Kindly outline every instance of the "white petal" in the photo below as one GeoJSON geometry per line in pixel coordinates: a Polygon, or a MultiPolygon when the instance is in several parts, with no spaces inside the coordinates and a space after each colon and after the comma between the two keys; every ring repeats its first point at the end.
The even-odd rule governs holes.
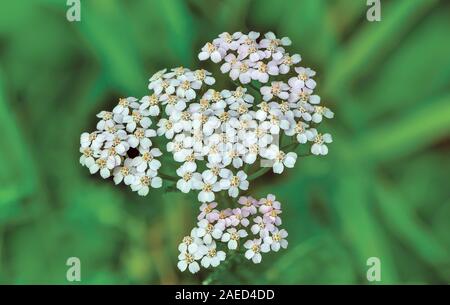
{"type": "Polygon", "coordinates": [[[177,265],[177,267],[178,267],[181,272],[182,270],[182,272],[186,270],[187,266],[187,262],[184,260],[180,261],[179,261],[177,265]]]}
{"type": "Polygon", "coordinates": [[[207,60],[209,57],[209,53],[205,51],[203,51],[199,53],[198,56],[199,60],[207,60]]]}
{"type": "Polygon", "coordinates": [[[256,254],[251,250],[250,249],[245,252],[245,257],[248,259],[250,259],[256,254]]]}

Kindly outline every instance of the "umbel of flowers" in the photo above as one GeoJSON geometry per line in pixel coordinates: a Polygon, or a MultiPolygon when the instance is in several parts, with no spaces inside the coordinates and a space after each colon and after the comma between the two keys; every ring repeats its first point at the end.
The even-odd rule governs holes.
{"type": "Polygon", "coordinates": [[[215,202],[201,204],[197,227],[192,230],[190,235],[184,237],[178,248],[180,252],[179,257],[178,268],[182,271],[188,270],[192,273],[198,272],[201,266],[205,268],[216,267],[226,259],[226,251],[235,251],[242,250],[246,258],[256,264],[260,263],[262,259],[262,254],[272,251],[276,252],[283,248],[287,248],[288,244],[286,239],[288,235],[287,231],[279,227],[282,223],[280,216],[282,212],[280,203],[276,199],[274,195],[269,194],[266,198],[258,200],[251,197],[240,197],[236,208],[232,209],[228,208],[221,210],[215,208],[219,205],[215,202]]]}
{"type": "MultiPolygon", "coordinates": [[[[284,49],[292,44],[287,36],[279,39],[271,31],[263,36],[256,32],[246,34],[238,32],[233,34],[223,33],[211,42],[206,43],[198,55],[200,60],[209,60],[220,65],[220,70],[229,77],[234,86],[230,89],[214,88],[215,78],[205,69],[192,70],[182,67],[157,72],[149,80],[149,94],[139,99],[132,97],[122,98],[111,111],[101,111],[97,116],[99,120],[95,131],[81,134],[80,163],[89,169],[91,174],[99,173],[104,180],[111,177],[116,184],[123,183],[142,196],[148,195],[150,188],[161,188],[165,179],[183,193],[196,192],[199,201],[206,204],[215,202],[217,192],[222,192],[232,198],[237,198],[241,192],[248,192],[251,180],[270,169],[277,174],[282,174],[286,168],[292,168],[299,157],[295,150],[299,146],[307,147],[311,155],[326,155],[332,139],[330,134],[321,132],[318,127],[323,120],[333,118],[333,112],[321,104],[321,99],[315,92],[315,71],[300,64],[302,57],[298,54],[290,54],[284,49]],[[164,173],[164,165],[159,160],[163,153],[170,153],[177,167],[174,173],[164,173]]],[[[206,243],[203,237],[196,237],[206,223],[210,228],[211,221],[205,219],[190,239],[203,239],[203,245],[212,248],[212,243],[206,243]]],[[[259,241],[250,241],[245,245],[251,247],[266,249],[264,238],[259,241]]],[[[200,252],[183,251],[189,261],[198,257],[200,252]]],[[[218,219],[213,225],[219,229],[225,224],[218,219]]],[[[224,256],[217,251],[213,265],[224,256]]],[[[257,262],[260,256],[256,254],[250,258],[257,262]]],[[[228,213],[235,210],[222,210],[222,216],[228,213]]],[[[222,236],[228,236],[230,232],[223,232],[222,236]]]]}

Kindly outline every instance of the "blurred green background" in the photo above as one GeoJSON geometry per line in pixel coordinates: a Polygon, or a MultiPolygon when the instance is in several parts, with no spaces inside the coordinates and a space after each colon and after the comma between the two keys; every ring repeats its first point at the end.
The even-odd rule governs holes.
{"type": "Polygon", "coordinates": [[[224,31],[273,30],[280,36],[288,36],[294,41],[290,51],[301,53],[304,64],[318,71],[317,89],[324,103],[335,111],[336,117],[322,126],[334,135],[328,157],[300,159],[294,169],[281,176],[266,175],[253,184],[251,194],[259,198],[270,192],[276,193],[284,206],[283,221],[289,232],[289,249],[265,256],[259,266],[243,261],[240,266],[214,274],[212,283],[290,284],[305,283],[366,283],[367,257],[378,256],[382,263],[382,283],[450,283],[450,192],[449,188],[450,116],[450,6],[448,1],[382,0],[382,22],[366,21],[366,0],[285,0],[238,0],[82,1],[80,23],[66,21],[66,0],[3,1],[0,7],[0,123],[1,133],[0,168],[0,283],[66,283],[66,258],[73,256],[81,258],[82,283],[201,283],[211,272],[194,275],[177,271],[177,244],[193,225],[199,204],[193,196],[155,191],[145,198],[92,175],[78,164],[79,134],[95,127],[95,114],[104,109],[111,109],[121,96],[146,96],[147,78],[161,68],[182,65],[191,68],[212,66],[197,61],[197,53],[202,45],[224,31]]]}

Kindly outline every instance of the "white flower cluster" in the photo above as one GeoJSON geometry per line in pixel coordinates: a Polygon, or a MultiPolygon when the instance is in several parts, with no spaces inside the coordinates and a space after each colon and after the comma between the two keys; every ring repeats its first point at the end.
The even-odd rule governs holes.
{"type": "Polygon", "coordinates": [[[102,178],[106,179],[112,176],[115,184],[123,183],[130,186],[132,190],[143,196],[148,194],[149,187],[158,188],[162,186],[162,180],[158,175],[158,170],[162,164],[156,159],[163,154],[158,148],[153,148],[151,138],[156,136],[156,131],[150,128],[152,124],[149,111],[142,107],[143,102],[131,97],[121,99],[112,112],[102,111],[96,116],[100,119],[97,125],[97,130],[90,133],[85,132],[81,134],[80,143],[80,153],[81,151],[80,163],[88,168],[91,174],[99,172],[102,178]],[[137,157],[131,157],[127,154],[132,148],[139,152],[137,157]]]}
{"type": "Polygon", "coordinates": [[[255,99],[244,87],[239,86],[232,91],[207,89],[216,82],[209,72],[202,69],[194,71],[181,67],[159,71],[150,78],[149,88],[152,92],[139,101],[132,98],[122,99],[112,112],[101,112],[97,132],[82,135],[82,162],[93,172],[100,170],[102,177],[107,178],[113,173],[116,183],[123,181],[142,195],[148,194],[148,184],[157,187],[162,183],[156,175],[160,164],[156,159],[162,153],[157,148],[150,149],[152,136],[163,136],[169,140],[166,146],[167,151],[172,153],[175,161],[181,163],[176,172],[178,176],[177,188],[185,193],[195,190],[199,190],[198,199],[202,202],[214,202],[216,192],[225,191],[232,197],[237,197],[240,191],[249,189],[248,173],[250,169],[254,172],[257,168],[251,166],[258,161],[269,160],[274,172],[280,174],[287,168],[293,168],[297,159],[297,153],[279,148],[279,139],[284,136],[295,137],[299,144],[311,143],[311,154],[326,155],[328,151],[327,144],[332,142],[331,134],[320,134],[315,127],[324,118],[332,118],[334,114],[330,109],[320,105],[320,96],[312,94],[316,84],[313,79],[315,72],[309,68],[292,67],[302,60],[298,54],[290,56],[283,47],[291,44],[289,38],[278,39],[271,31],[259,40],[260,34],[255,32],[244,34],[239,32],[232,34],[224,33],[212,42],[205,45],[199,55],[202,60],[210,58],[215,62],[226,61],[222,66],[222,71],[229,71],[232,79],[240,79],[243,84],[252,81],[267,82],[271,76],[288,74],[291,70],[298,74],[285,81],[275,81],[259,88],[260,98],[255,99]],[[130,147],[139,149],[140,156],[132,159],[127,157],[127,152],[130,147]],[[151,122],[150,117],[157,117],[157,130],[149,129],[151,122]],[[246,72],[241,74],[244,65],[246,72]]]}
{"type": "MultiPolygon", "coordinates": [[[[311,147],[311,153],[317,155],[325,155],[329,152],[326,144],[332,143],[332,137],[329,133],[322,134],[310,126],[322,122],[323,118],[333,119],[334,113],[329,109],[320,105],[320,96],[313,94],[316,84],[313,78],[316,73],[313,69],[297,66],[302,57],[298,54],[289,55],[283,47],[291,45],[291,41],[288,37],[278,38],[271,32],[266,33],[263,38],[257,31],[246,34],[239,32],[232,34],[226,32],[204,46],[199,54],[199,60],[205,60],[209,58],[216,63],[226,61],[221,66],[221,71],[228,74],[232,80],[239,80],[243,85],[252,82],[267,83],[271,77],[286,75],[287,82],[279,81],[271,81],[270,86],[259,87],[263,102],[258,105],[259,109],[255,117],[263,128],[267,126],[272,134],[277,134],[281,128],[289,136],[296,136],[298,142],[304,144],[309,141],[313,143],[311,147]],[[288,78],[290,72],[295,74],[288,78]]],[[[268,153],[273,156],[277,154],[278,150],[274,148],[268,153]]],[[[274,166],[274,171],[282,171],[281,164],[276,164],[277,170],[274,166]]],[[[294,155],[287,163],[291,166],[294,155]]],[[[285,155],[282,151],[278,159],[285,155]]]]}
{"type": "Polygon", "coordinates": [[[287,248],[287,232],[281,228],[280,204],[272,194],[258,201],[250,197],[239,197],[240,208],[217,210],[216,193],[222,192],[233,198],[237,198],[241,192],[249,190],[249,181],[266,171],[259,167],[271,167],[274,173],[281,174],[285,168],[293,168],[299,155],[294,151],[298,145],[305,145],[313,155],[326,155],[332,139],[331,134],[318,132],[317,126],[325,119],[332,119],[335,113],[321,104],[321,98],[314,93],[316,72],[309,68],[300,66],[300,54],[289,55],[284,48],[292,44],[288,37],[278,39],[272,31],[262,35],[256,32],[245,34],[238,32],[233,34],[223,33],[203,47],[198,55],[199,59],[221,64],[220,71],[228,75],[234,83],[239,82],[233,90],[217,90],[210,87],[216,83],[210,72],[203,69],[193,70],[181,67],[157,72],[149,80],[150,94],[139,100],[131,97],[121,99],[112,111],[102,111],[97,115],[100,120],[94,132],[81,134],[80,163],[88,168],[92,174],[99,172],[103,179],[112,178],[116,184],[123,183],[142,196],[147,195],[150,187],[157,188],[162,186],[162,177],[173,182],[177,188],[184,193],[198,190],[198,199],[202,204],[197,226],[180,244],[179,269],[195,273],[202,267],[218,266],[226,257],[225,249],[234,250],[245,249],[245,257],[257,264],[262,260],[261,253],[287,248]],[[176,176],[160,172],[162,151],[153,144],[163,145],[177,163],[176,176]],[[285,146],[280,147],[280,143],[288,142],[285,146]],[[218,249],[222,243],[223,249],[218,249]]]}
{"type": "Polygon", "coordinates": [[[226,258],[225,250],[242,250],[246,258],[256,264],[261,262],[263,253],[272,251],[276,252],[283,248],[287,248],[288,244],[286,238],[288,234],[286,230],[278,228],[282,222],[280,216],[281,212],[281,204],[276,199],[274,195],[269,194],[266,198],[259,200],[249,197],[240,197],[238,201],[241,208],[217,210],[217,202],[201,204],[197,227],[192,230],[189,236],[184,237],[178,248],[180,252],[178,266],[181,271],[188,269],[192,274],[200,271],[200,265],[205,268],[216,267],[226,258]]]}

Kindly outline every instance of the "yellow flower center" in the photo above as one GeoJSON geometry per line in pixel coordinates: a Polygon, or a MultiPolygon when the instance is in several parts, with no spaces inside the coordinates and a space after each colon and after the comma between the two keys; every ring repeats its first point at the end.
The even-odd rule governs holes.
{"type": "Polygon", "coordinates": [[[182,178],[183,180],[187,182],[188,181],[192,178],[192,173],[188,172],[184,174],[182,178]]]}
{"type": "Polygon", "coordinates": [[[183,81],[180,86],[181,86],[182,89],[186,90],[190,89],[191,86],[189,81],[185,80],[187,81],[183,81]]]}
{"type": "Polygon", "coordinates": [[[196,78],[199,80],[204,80],[206,76],[206,74],[205,70],[201,69],[200,70],[196,70],[195,73],[196,78]]]}
{"type": "Polygon", "coordinates": [[[283,64],[290,66],[293,64],[292,59],[289,55],[285,55],[283,59],[283,64]]]}
{"type": "Polygon", "coordinates": [[[156,94],[153,94],[149,96],[149,102],[151,106],[155,106],[159,104],[158,103],[159,101],[157,96],[156,95],[156,94]]]}
{"type": "Polygon", "coordinates": [[[240,180],[237,176],[233,176],[230,181],[231,186],[236,187],[239,185],[240,181],[240,180]]]}
{"type": "Polygon", "coordinates": [[[215,52],[217,48],[211,43],[209,41],[206,45],[207,52],[210,53],[215,52]]]}
{"type": "Polygon", "coordinates": [[[298,78],[303,81],[309,80],[308,79],[308,77],[306,73],[300,73],[299,75],[298,73],[298,78]]]}
{"type": "Polygon", "coordinates": [[[212,188],[212,185],[207,183],[205,183],[202,190],[205,192],[211,192],[212,188]]]}
{"type": "Polygon", "coordinates": [[[184,244],[188,245],[192,244],[193,240],[193,238],[189,236],[185,236],[182,241],[184,244]]]}
{"type": "Polygon", "coordinates": [[[207,255],[210,257],[215,257],[216,255],[216,249],[212,248],[213,249],[208,250],[207,255]]]}
{"type": "Polygon", "coordinates": [[[249,68],[248,64],[244,63],[243,62],[240,66],[240,72],[243,73],[247,72],[249,69],[249,68]]]}
{"type": "Polygon", "coordinates": [[[101,168],[105,168],[106,166],[106,160],[102,158],[96,160],[97,165],[101,168]]]}
{"type": "Polygon", "coordinates": [[[114,115],[110,112],[105,112],[102,119],[105,121],[111,120],[113,116],[114,115]]]}
{"type": "Polygon", "coordinates": [[[278,162],[282,162],[283,161],[285,157],[285,153],[281,151],[280,151],[277,156],[276,159],[278,162]]]}
{"type": "Polygon", "coordinates": [[[279,233],[276,233],[272,235],[272,239],[277,242],[281,241],[282,238],[281,237],[279,233]]]}
{"type": "Polygon", "coordinates": [[[83,155],[86,157],[91,157],[93,154],[93,150],[90,148],[88,147],[83,150],[83,155]]]}
{"type": "Polygon", "coordinates": [[[267,65],[261,62],[259,65],[258,70],[263,73],[266,73],[267,71],[267,65]]]}
{"type": "Polygon", "coordinates": [[[122,98],[118,100],[120,101],[119,102],[118,104],[124,107],[128,107],[129,105],[129,101],[127,99],[123,98],[122,98]]]}
{"type": "Polygon", "coordinates": [[[244,88],[240,87],[237,87],[235,91],[233,92],[233,96],[235,96],[237,98],[242,98],[244,94],[244,88]]]}
{"type": "Polygon", "coordinates": [[[145,186],[151,185],[150,184],[150,177],[146,176],[142,176],[140,179],[141,184],[145,186]]]}
{"type": "Polygon", "coordinates": [[[154,156],[149,152],[145,152],[142,154],[142,158],[145,162],[149,162],[153,160],[154,158],[154,156]]]}
{"type": "Polygon", "coordinates": [[[254,253],[259,253],[260,251],[260,246],[256,244],[253,244],[251,248],[254,253]]]}
{"type": "Polygon", "coordinates": [[[207,99],[202,98],[199,102],[201,110],[202,111],[204,111],[209,108],[210,103],[209,102],[207,99]]]}
{"type": "Polygon", "coordinates": [[[224,112],[219,115],[219,119],[221,122],[225,122],[228,121],[229,117],[228,111],[227,113],[226,111],[224,112]]]}
{"type": "Polygon", "coordinates": [[[140,128],[138,128],[134,133],[134,134],[136,137],[136,138],[140,139],[144,138],[145,134],[144,129],[140,128]]]}
{"type": "Polygon", "coordinates": [[[132,118],[134,122],[139,123],[142,118],[142,116],[139,111],[135,110],[133,110],[132,114],[132,118]]]}
{"type": "Polygon", "coordinates": [[[128,176],[130,172],[129,168],[127,167],[123,167],[120,169],[120,173],[124,176],[128,176]]]}
{"type": "Polygon", "coordinates": [[[176,68],[174,71],[177,76],[179,76],[183,75],[184,71],[184,67],[180,66],[181,67],[176,68]]]}
{"type": "Polygon", "coordinates": [[[267,102],[263,102],[259,104],[260,108],[265,112],[269,112],[270,108],[267,102]]]}
{"type": "Polygon", "coordinates": [[[238,241],[240,237],[239,236],[236,232],[234,232],[230,234],[230,239],[237,241],[238,241]]]}
{"type": "Polygon", "coordinates": [[[174,124],[170,121],[168,119],[165,123],[165,128],[168,130],[172,129],[173,125],[174,124]]]}
{"type": "Polygon", "coordinates": [[[315,143],[320,145],[324,143],[323,138],[324,137],[320,134],[317,134],[317,135],[314,140],[315,143]]]}
{"type": "Polygon", "coordinates": [[[192,254],[188,253],[185,253],[185,259],[188,264],[192,263],[194,262],[194,258],[192,254]]]}

